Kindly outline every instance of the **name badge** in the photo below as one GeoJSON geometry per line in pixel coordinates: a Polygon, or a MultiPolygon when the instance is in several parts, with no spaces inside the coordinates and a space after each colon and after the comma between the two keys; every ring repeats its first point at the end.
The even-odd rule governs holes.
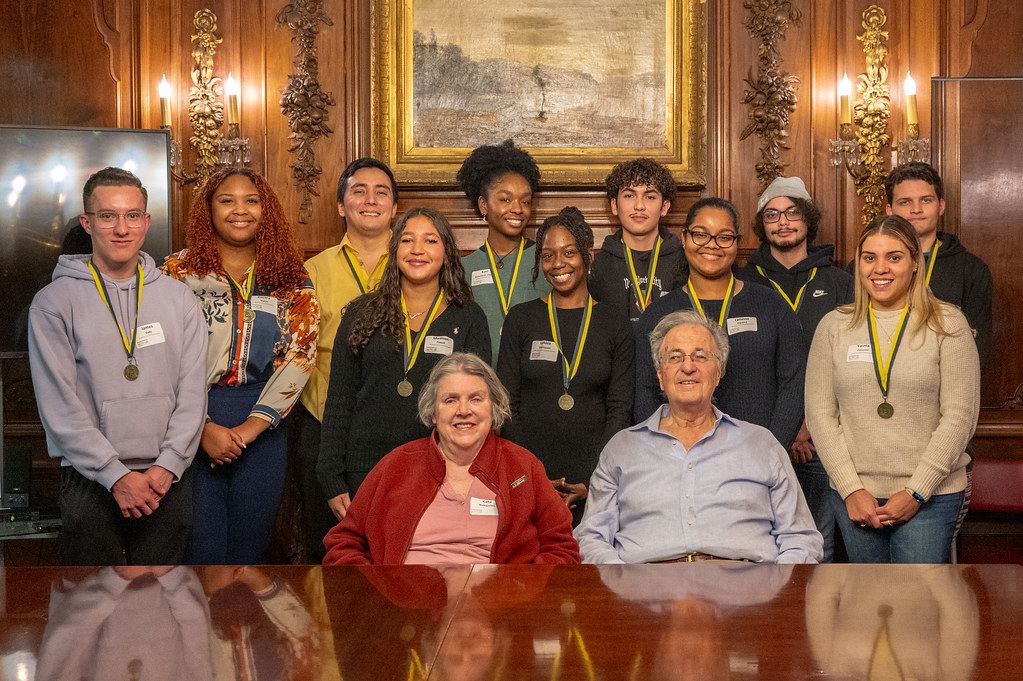
{"type": "Polygon", "coordinates": [[[849,346],[847,353],[847,362],[861,362],[872,363],[872,355],[871,346],[868,344],[858,344],[849,346]]]}
{"type": "Polygon", "coordinates": [[[531,361],[542,361],[557,362],[559,354],[555,341],[537,340],[532,342],[530,357],[531,361]]]}
{"type": "Polygon", "coordinates": [[[494,283],[493,275],[491,269],[484,269],[482,270],[477,270],[472,272],[471,277],[471,286],[476,286],[494,283]]]}
{"type": "Polygon", "coordinates": [[[498,516],[498,510],[495,500],[470,497],[470,515],[477,516],[498,516]]]}
{"type": "Polygon", "coordinates": [[[734,318],[727,318],[726,323],[727,331],[728,335],[732,335],[743,332],[756,332],[758,329],[757,318],[753,317],[736,317],[734,318]]]}
{"type": "Polygon", "coordinates": [[[250,299],[251,306],[254,311],[268,313],[276,317],[278,314],[278,300],[272,296],[252,296],[250,299]]]}
{"type": "Polygon", "coordinates": [[[423,349],[425,353],[431,354],[450,355],[453,351],[453,339],[446,336],[427,336],[424,340],[423,349]]]}
{"type": "Polygon", "coordinates": [[[140,349],[150,345],[160,344],[165,342],[165,337],[159,322],[156,322],[139,327],[137,331],[136,348],[140,349]]]}

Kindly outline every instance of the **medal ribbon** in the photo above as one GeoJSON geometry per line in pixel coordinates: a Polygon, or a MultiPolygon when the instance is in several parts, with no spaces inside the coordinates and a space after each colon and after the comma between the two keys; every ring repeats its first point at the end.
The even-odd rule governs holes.
{"type": "Polygon", "coordinates": [[[567,354],[563,350],[559,325],[553,301],[553,294],[549,294],[547,303],[551,330],[556,346],[563,358],[562,367],[564,388],[566,392],[579,367],[583,350],[587,337],[592,314],[593,304],[592,298],[588,294],[585,312],[580,323],[578,336],[570,365],[567,354]]]}
{"type": "Polygon", "coordinates": [[[253,290],[253,283],[255,268],[255,259],[249,269],[244,289],[229,273],[225,272],[236,293],[241,299],[245,307],[249,307],[249,303],[253,290]]]}
{"type": "Polygon", "coordinates": [[[631,249],[623,242],[623,246],[626,256],[630,275],[638,300],[640,311],[644,311],[650,303],[651,294],[662,241],[660,236],[658,236],[651,257],[647,275],[647,289],[644,293],[640,285],[634,263],[631,249]]]}
{"type": "Polygon", "coordinates": [[[877,335],[876,321],[872,307],[872,304],[868,304],[869,317],[868,315],[873,364],[877,381],[885,401],[887,401],[889,381],[892,368],[897,351],[905,332],[910,307],[908,305],[902,310],[891,346],[889,350],[887,362],[881,357],[880,345],[877,335]]]}
{"type": "Polygon", "coordinates": [[[524,250],[525,238],[520,238],[516,260],[508,293],[505,295],[492,249],[489,245],[489,241],[485,242],[485,247],[490,265],[493,278],[499,294],[500,300],[504,314],[508,314],[510,303],[516,283],[520,265],[524,250]]]}
{"type": "Polygon", "coordinates": [[[367,292],[368,288],[367,282],[363,280],[354,263],[348,253],[346,248],[342,246],[341,251],[356,281],[360,291],[363,295],[367,292]]]}
{"type": "Polygon", "coordinates": [[[129,364],[133,364],[136,338],[141,301],[141,294],[144,277],[141,265],[137,265],[136,277],[137,299],[135,320],[130,339],[126,335],[124,330],[118,321],[108,294],[99,274],[90,259],[88,265],[95,284],[118,328],[129,364]]]}
{"type": "Polygon", "coordinates": [[[929,259],[926,276],[925,285],[929,287],[929,284],[936,260],[936,256],[940,243],[940,239],[936,239],[928,257],[929,259]]]}
{"type": "Polygon", "coordinates": [[[406,376],[415,363],[424,340],[432,323],[438,314],[444,295],[440,288],[436,296],[431,304],[430,311],[423,325],[418,333],[414,348],[413,347],[410,325],[408,318],[408,313],[403,292],[401,296],[402,311],[405,316],[405,332],[406,342],[403,347],[404,361],[404,372],[406,376]]]}
{"type": "MultiPolygon", "coordinates": [[[[726,292],[718,322],[719,326],[724,327],[732,301],[734,297],[734,291],[735,277],[730,275],[730,280],[726,292]]],[[[687,294],[694,309],[706,320],[707,316],[698,297],[693,288],[691,279],[689,279],[686,286],[687,294]]]]}
{"type": "Polygon", "coordinates": [[[792,301],[778,284],[766,274],[759,264],[756,268],[760,274],[772,284],[792,309],[796,313],[802,302],[804,293],[807,286],[815,277],[818,268],[814,267],[809,277],[802,287],[798,291],[795,301],[792,301]]]}

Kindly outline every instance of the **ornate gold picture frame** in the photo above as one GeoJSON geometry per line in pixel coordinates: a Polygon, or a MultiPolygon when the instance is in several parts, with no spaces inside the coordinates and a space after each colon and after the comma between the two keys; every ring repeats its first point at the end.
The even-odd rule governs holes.
{"type": "Polygon", "coordinates": [[[475,0],[442,0],[376,0],[372,6],[372,154],[390,165],[399,182],[415,185],[452,185],[461,162],[478,144],[495,144],[510,137],[536,157],[546,185],[600,185],[614,164],[642,155],[667,165],[681,185],[698,186],[706,184],[707,4],[698,0],[636,0],[625,9],[618,0],[587,0],[567,14],[563,2],[540,0],[511,6],[475,0]]]}

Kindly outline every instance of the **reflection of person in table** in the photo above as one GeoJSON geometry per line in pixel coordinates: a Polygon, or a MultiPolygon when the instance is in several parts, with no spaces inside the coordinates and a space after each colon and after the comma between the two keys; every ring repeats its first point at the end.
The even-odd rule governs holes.
{"type": "Polygon", "coordinates": [[[831,311],[818,325],[809,357],[806,386],[807,424],[832,483],[831,503],[852,562],[939,563],[950,562],[955,528],[967,481],[966,467],[971,457],[965,452],[977,422],[980,402],[980,373],[977,347],[965,317],[957,308],[937,300],[926,287],[926,271],[917,233],[907,220],[894,215],[878,217],[861,232],[856,256],[855,304],[831,311]]]}
{"type": "Polygon", "coordinates": [[[604,449],[591,480],[585,515],[575,532],[584,562],[597,564],[713,560],[742,560],[754,562],[816,563],[822,555],[822,539],[813,522],[786,451],[767,429],[731,417],[712,406],[712,397],[729,358],[729,342],[722,327],[692,311],[677,311],[663,318],[650,335],[650,349],[667,402],[642,423],[617,433],[604,449]]]}
{"type": "Polygon", "coordinates": [[[287,459],[287,417],[313,369],[320,311],[292,230],[277,196],[263,177],[247,169],[233,168],[214,173],[195,198],[187,228],[189,248],[165,259],[164,272],[188,285],[201,304],[210,333],[207,355],[208,415],[201,439],[202,454],[192,463],[195,472],[194,521],[189,561],[196,564],[254,564],[263,563],[285,483],[287,459]]]}
{"type": "Polygon", "coordinates": [[[945,681],[966,681],[973,678],[979,643],[979,611],[976,597],[957,567],[942,565],[914,565],[895,568],[875,565],[857,565],[814,570],[806,589],[806,626],[816,665],[825,678],[862,679],[941,679],[945,681]]]}
{"type": "Polygon", "coordinates": [[[606,304],[596,304],[589,295],[587,284],[593,238],[590,227],[576,207],[566,207],[558,215],[547,218],[537,232],[538,251],[533,270],[534,280],[541,272],[553,289],[546,299],[538,299],[515,306],[506,318],[497,370],[498,375],[510,394],[512,417],[501,434],[532,452],[539,458],[566,503],[573,509],[576,521],[581,517],[589,480],[601,450],[613,434],[630,424],[634,383],[634,344],[632,330],[627,317],[606,304]]]}
{"type": "Polygon", "coordinates": [[[455,353],[437,362],[419,397],[419,415],[423,424],[434,429],[431,435],[402,445],[386,456],[369,474],[344,519],[324,539],[328,549],[325,564],[578,563],[578,547],[571,535],[571,514],[549,482],[542,464],[528,451],[494,434],[509,414],[508,395],[487,362],[471,353],[455,353]]]}
{"type": "Polygon", "coordinates": [[[464,162],[457,174],[457,182],[475,210],[487,223],[487,238],[482,246],[462,259],[466,277],[472,287],[474,299],[483,309],[487,316],[492,344],[492,364],[497,361],[503,323],[511,307],[543,296],[550,290],[546,281],[529,281],[528,270],[534,259],[534,242],[523,235],[531,217],[534,197],[539,187],[540,171],[534,159],[525,151],[515,146],[510,139],[499,145],[485,145],[474,150],[464,162]]]}
{"type": "Polygon", "coordinates": [[[344,518],[351,500],[370,470],[392,449],[430,434],[418,418],[417,398],[434,364],[453,352],[473,352],[490,361],[490,342],[485,314],[473,301],[472,291],[466,281],[449,221],[439,212],[430,208],[410,208],[395,224],[388,247],[388,259],[378,288],[355,299],[346,309],[335,341],[323,418],[317,476],[338,521],[344,518]]]}

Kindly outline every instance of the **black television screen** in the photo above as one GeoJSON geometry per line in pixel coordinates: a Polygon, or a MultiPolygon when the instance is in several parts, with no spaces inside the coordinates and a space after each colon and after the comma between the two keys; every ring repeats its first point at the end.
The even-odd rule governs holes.
{"type": "MultiPolygon", "coordinates": [[[[143,248],[159,262],[171,249],[169,185],[169,132],[163,130],[103,129],[0,125],[0,283],[3,299],[0,309],[0,353],[27,352],[27,311],[34,294],[49,282],[65,239],[83,210],[81,194],[84,183],[93,172],[108,166],[122,167],[136,174],[148,191],[148,210],[153,219],[143,248]]],[[[91,248],[86,235],[85,248],[91,248]]]]}

